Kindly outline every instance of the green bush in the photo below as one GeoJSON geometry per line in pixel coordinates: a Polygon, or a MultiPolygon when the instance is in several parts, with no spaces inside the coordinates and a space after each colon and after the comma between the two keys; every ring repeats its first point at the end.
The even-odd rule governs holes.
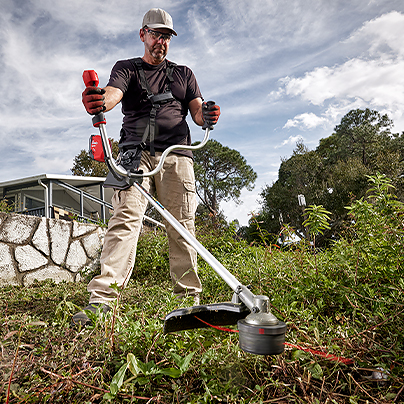
{"type": "Polygon", "coordinates": [[[14,203],[12,203],[10,204],[7,199],[4,199],[0,200],[0,212],[2,212],[9,213],[14,211],[14,203]]]}
{"type": "Polygon", "coordinates": [[[132,279],[143,279],[147,278],[152,281],[158,283],[169,279],[169,253],[167,236],[164,230],[156,229],[155,231],[151,231],[141,234],[137,247],[135,264],[132,279]]]}
{"type": "MultiPolygon", "coordinates": [[[[292,250],[283,251],[273,246],[250,246],[237,238],[233,228],[199,228],[198,239],[218,260],[244,284],[250,284],[254,293],[270,297],[271,311],[288,325],[285,352],[277,356],[256,356],[240,351],[237,334],[211,329],[190,330],[164,335],[163,330],[164,316],[179,306],[172,293],[169,278],[167,238],[163,232],[145,234],[139,241],[138,255],[133,276],[114,309],[106,315],[100,315],[94,327],[82,331],[68,328],[70,316],[86,302],[85,284],[54,284],[50,282],[38,283],[26,288],[12,286],[0,288],[1,306],[3,315],[1,332],[3,396],[8,397],[8,402],[87,403],[173,402],[178,403],[262,403],[266,402],[313,403],[390,403],[403,401],[404,357],[403,205],[394,198],[390,182],[383,176],[371,177],[374,187],[368,197],[354,202],[349,208],[352,220],[346,236],[326,249],[314,252],[309,245],[302,243],[292,250]],[[352,359],[352,364],[339,362],[338,358],[352,359]],[[385,378],[374,380],[374,373],[385,378]]],[[[200,259],[199,272],[204,286],[203,303],[229,300],[234,292],[200,259]]]]}

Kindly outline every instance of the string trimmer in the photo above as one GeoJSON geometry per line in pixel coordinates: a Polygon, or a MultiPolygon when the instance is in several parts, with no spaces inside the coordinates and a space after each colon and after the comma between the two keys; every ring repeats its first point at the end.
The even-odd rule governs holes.
{"type": "MultiPolygon", "coordinates": [[[[127,170],[113,158],[111,149],[106,130],[106,119],[102,112],[93,117],[93,126],[99,128],[104,154],[104,159],[114,179],[118,182],[124,182],[128,186],[134,186],[148,201],[199,254],[216,272],[234,292],[231,302],[202,305],[178,309],[173,311],[166,315],[164,325],[164,334],[189,329],[202,328],[212,325],[216,326],[233,325],[237,324],[239,332],[239,342],[241,349],[252,354],[265,355],[274,355],[282,353],[284,349],[285,334],[287,327],[285,323],[278,320],[269,310],[269,297],[261,295],[254,295],[248,287],[242,284],[201,244],[141,185],[143,178],[153,176],[159,172],[163,166],[166,156],[171,152],[178,149],[196,150],[203,147],[209,139],[210,128],[206,128],[203,140],[199,145],[195,146],[174,145],[166,149],[162,154],[159,164],[153,171],[145,173],[134,170],[127,170]]],[[[96,72],[92,70],[83,72],[83,78],[86,86],[98,86],[99,81],[96,72]]]]}

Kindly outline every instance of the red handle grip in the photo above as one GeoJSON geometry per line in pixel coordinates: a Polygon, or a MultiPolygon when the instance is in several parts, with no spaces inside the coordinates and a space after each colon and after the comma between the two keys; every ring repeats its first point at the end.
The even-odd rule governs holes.
{"type": "Polygon", "coordinates": [[[85,70],[83,73],[83,80],[85,84],[86,87],[92,86],[97,87],[99,83],[99,81],[97,73],[93,70],[85,70]]]}
{"type": "MultiPolygon", "coordinates": [[[[93,70],[85,70],[83,73],[83,80],[85,84],[86,87],[98,87],[99,81],[99,79],[97,73],[93,70]]],[[[98,128],[101,124],[105,125],[106,123],[105,117],[103,113],[101,112],[99,113],[93,117],[93,126],[98,128]]]]}

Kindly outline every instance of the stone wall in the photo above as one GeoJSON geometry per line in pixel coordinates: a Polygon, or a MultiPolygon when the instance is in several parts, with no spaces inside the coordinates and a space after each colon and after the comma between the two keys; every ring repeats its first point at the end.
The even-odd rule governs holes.
{"type": "Polygon", "coordinates": [[[49,219],[18,214],[8,214],[0,212],[0,286],[9,285],[29,285],[36,279],[41,281],[51,277],[55,282],[66,281],[78,282],[81,278],[80,271],[86,267],[92,267],[97,260],[99,254],[106,229],[95,225],[57,219],[49,219]]]}

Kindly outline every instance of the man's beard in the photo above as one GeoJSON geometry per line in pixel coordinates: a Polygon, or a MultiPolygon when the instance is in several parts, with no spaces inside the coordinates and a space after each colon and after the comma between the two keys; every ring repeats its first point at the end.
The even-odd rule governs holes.
{"type": "Polygon", "coordinates": [[[167,49],[160,46],[156,46],[150,49],[150,54],[157,60],[163,60],[165,57],[167,53],[167,49]]]}

